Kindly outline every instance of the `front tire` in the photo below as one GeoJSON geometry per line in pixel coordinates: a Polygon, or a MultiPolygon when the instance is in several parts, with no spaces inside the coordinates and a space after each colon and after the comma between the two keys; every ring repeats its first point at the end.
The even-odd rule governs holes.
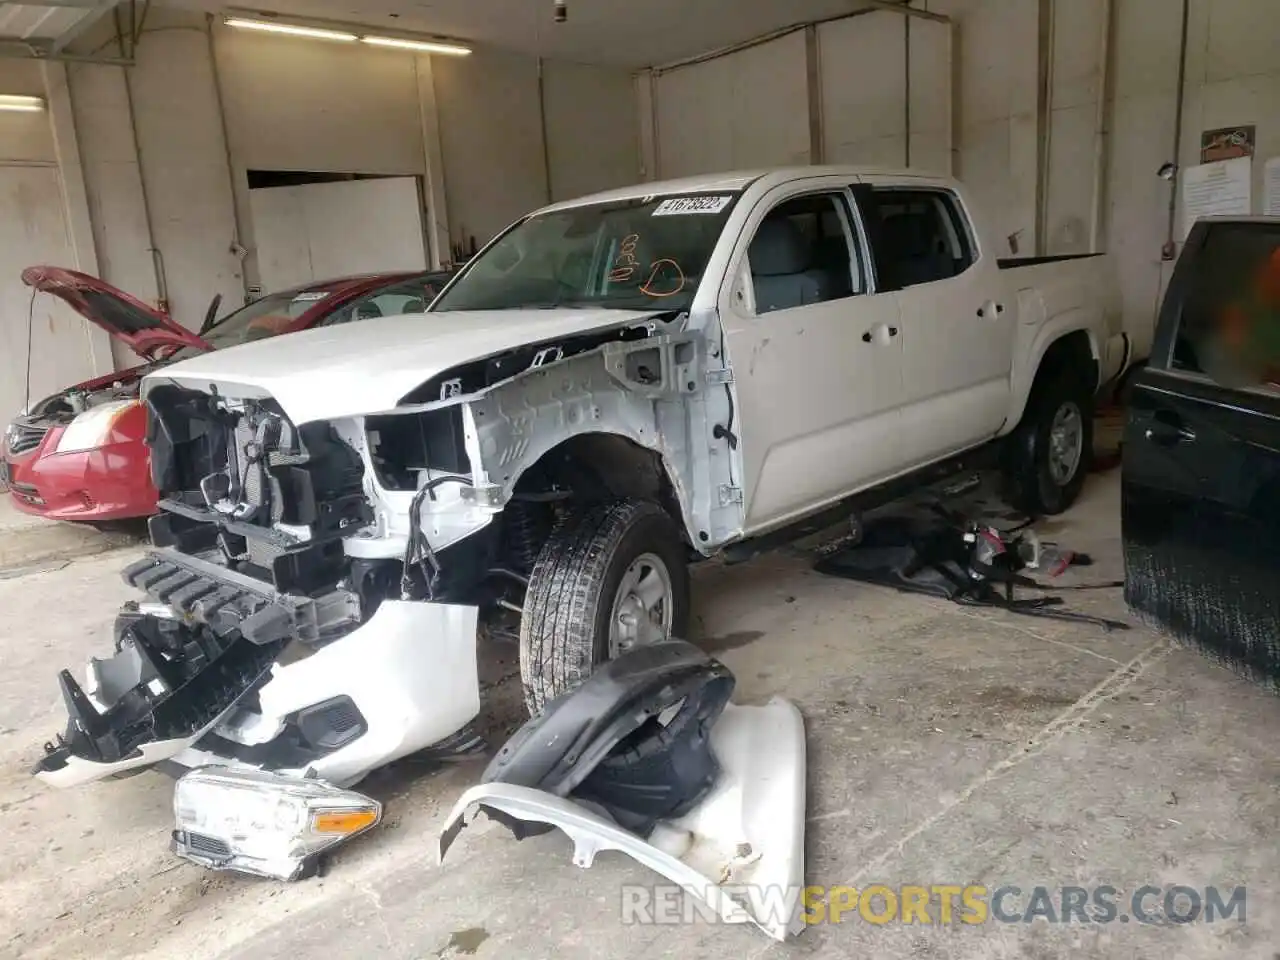
{"type": "Polygon", "coordinates": [[[1090,466],[1093,444],[1093,392],[1083,378],[1069,367],[1063,367],[1035,385],[1022,422],[1011,437],[1006,478],[1011,506],[1032,516],[1061,514],[1074,504],[1081,492],[1090,466]]]}
{"type": "Polygon", "coordinates": [[[590,507],[568,519],[547,538],[532,569],[524,603],[520,635],[520,665],[525,702],[532,716],[541,712],[547,702],[581,684],[597,665],[639,645],[685,634],[689,622],[690,592],[684,546],[674,522],[656,503],[640,500],[624,500],[590,507]]]}

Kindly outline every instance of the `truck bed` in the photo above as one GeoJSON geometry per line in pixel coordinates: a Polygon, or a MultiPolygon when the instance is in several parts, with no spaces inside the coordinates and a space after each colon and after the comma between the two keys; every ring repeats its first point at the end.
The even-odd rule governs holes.
{"type": "Polygon", "coordinates": [[[1090,253],[1036,257],[999,259],[998,264],[1006,279],[1007,289],[1016,296],[1019,307],[1018,354],[1031,351],[1035,331],[1046,318],[1065,316],[1077,311],[1100,311],[1106,322],[1094,346],[1098,353],[1100,384],[1108,382],[1120,374],[1132,358],[1133,338],[1124,330],[1120,295],[1113,271],[1105,253],[1090,253]]]}

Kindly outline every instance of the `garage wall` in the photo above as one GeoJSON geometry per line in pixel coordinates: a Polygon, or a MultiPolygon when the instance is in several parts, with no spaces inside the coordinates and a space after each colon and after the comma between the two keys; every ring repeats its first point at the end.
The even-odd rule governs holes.
{"type": "Polygon", "coordinates": [[[435,58],[433,62],[443,168],[453,240],[482,244],[524,212],[549,202],[547,173],[542,138],[538,88],[537,59],[513,54],[490,53],[462,58],[435,58]]]}
{"type": "Polygon", "coordinates": [[[69,232],[62,210],[60,178],[56,166],[43,163],[0,164],[0,418],[5,423],[29,401],[36,402],[59,388],[88,379],[96,372],[88,327],[81,318],[55,298],[41,294],[32,299],[32,291],[20,282],[20,271],[32,263],[66,263],[72,254],[69,232]],[[25,391],[30,356],[30,397],[25,391]]]}
{"type": "MultiPolygon", "coordinates": [[[[0,112],[0,162],[56,162],[56,157],[50,124],[47,113],[0,112]]],[[[0,59],[0,93],[39,96],[47,96],[38,63],[0,59]]]]}
{"type": "Polygon", "coordinates": [[[658,175],[668,178],[751,167],[810,163],[810,135],[805,33],[801,31],[725,56],[659,73],[655,83],[655,103],[658,175]]]}
{"type": "Polygon", "coordinates": [[[543,107],[539,105],[538,59],[499,51],[479,51],[468,58],[422,57],[344,44],[303,43],[244,31],[217,29],[217,45],[232,152],[240,168],[427,175],[431,140],[438,135],[440,176],[448,214],[447,242],[482,244],[516,218],[549,199],[564,199],[638,180],[636,117],[628,71],[551,61],[543,65],[543,107]],[[541,110],[545,108],[546,144],[544,150],[541,110]]]}
{"type": "MultiPolygon", "coordinates": [[[[912,19],[910,84],[903,71],[906,24],[901,15],[878,11],[818,25],[816,108],[821,119],[821,154],[826,161],[901,166],[908,162],[906,100],[910,89],[910,166],[954,172],[989,213],[1002,254],[1085,252],[1091,248],[1098,100],[1105,97],[1106,148],[1098,245],[1117,259],[1128,327],[1142,351],[1148,350],[1156,305],[1171,266],[1161,261],[1171,187],[1154,172],[1173,155],[1181,0],[1112,0],[1114,26],[1105,91],[1100,63],[1104,0],[917,0],[914,6],[950,17],[954,27],[912,19]],[[1040,109],[1042,65],[1047,82],[1045,110],[1040,109]]],[[[642,119],[642,150],[659,177],[805,160],[807,135],[804,32],[765,44],[636,83],[642,119]]],[[[1184,167],[1198,162],[1201,130],[1237,124],[1256,124],[1255,209],[1262,203],[1262,161],[1280,153],[1280,21],[1274,0],[1190,0],[1183,134],[1178,160],[1184,167]]]]}
{"type": "MultiPolygon", "coordinates": [[[[1180,29],[1180,4],[1174,0],[1114,0],[1113,42],[1105,117],[1108,141],[1103,210],[1103,245],[1119,262],[1127,317],[1143,348],[1148,347],[1155,310],[1172,265],[1161,260],[1160,251],[1166,237],[1171,185],[1155,176],[1159,166],[1173,158],[1180,29]]],[[[1254,170],[1254,209],[1260,211],[1264,159],[1280,154],[1280,21],[1273,0],[1191,0],[1189,11],[1183,129],[1178,161],[1184,168],[1198,163],[1201,131],[1230,125],[1255,123],[1257,140],[1254,170]]],[[[1055,19],[1052,129],[1046,231],[1050,253],[1085,249],[1093,193],[1091,171],[1098,86],[1103,0],[1059,1],[1055,19]]],[[[1175,218],[1175,241],[1181,241],[1181,204],[1175,218]]]]}
{"type": "Polygon", "coordinates": [[[820,118],[819,150],[810,151],[808,75],[804,31],[692,66],[659,73],[654,88],[658,176],[666,177],[718,170],[819,160],[956,173],[994,214],[992,222],[1001,240],[1012,235],[1020,253],[1035,251],[1037,144],[1037,40],[1039,0],[917,0],[917,6],[955,18],[956,32],[944,24],[878,10],[816,25],[814,106],[820,118]]]}
{"type": "MultiPolygon", "coordinates": [[[[486,50],[458,59],[259,34],[210,24],[201,13],[153,8],[131,69],[76,63],[68,72],[99,270],[107,280],[154,303],[164,299],[175,318],[194,329],[215,293],[229,305],[242,301],[247,287],[259,283],[247,173],[250,169],[406,175],[422,178],[429,208],[427,229],[442,260],[449,261],[451,247],[483,243],[515,218],[546,201],[634,182],[639,175],[635,104],[629,71],[546,62],[531,57],[486,50]]],[[[20,136],[4,136],[0,147],[43,157],[50,153],[47,129],[34,128],[20,136]]],[[[105,23],[97,36],[85,37],[84,50],[112,55],[117,51],[105,23]]]]}
{"type": "Polygon", "coordinates": [[[54,131],[65,101],[49,94],[45,74],[58,81],[59,67],[15,60],[0,60],[0,93],[41,96],[49,102],[43,112],[0,112],[0,423],[4,423],[29,400],[39,400],[56,389],[111,370],[112,360],[106,337],[55,298],[38,296],[35,300],[20,278],[21,270],[36,262],[94,269],[94,264],[82,262],[73,232],[70,200],[59,162],[63,154],[73,176],[79,176],[74,140],[60,145],[54,131]],[[27,359],[30,346],[30,398],[26,397],[27,359]]]}
{"type": "MultiPolygon", "coordinates": [[[[124,73],[116,68],[92,65],[73,65],[67,70],[76,127],[80,138],[84,181],[100,275],[109,282],[149,302],[156,302],[159,296],[152,259],[151,246],[144,207],[139,163],[130,128],[124,73]]],[[[122,367],[137,358],[113,342],[116,361],[122,367]]]]}
{"type": "Polygon", "coordinates": [[[907,28],[902,17],[885,11],[818,24],[812,31],[814,74],[813,102],[820,119],[818,144],[813,144],[809,107],[810,85],[809,38],[804,30],[702,62],[655,72],[650,105],[648,83],[642,80],[637,89],[645,139],[656,142],[657,176],[674,177],[736,168],[824,162],[898,166],[945,171],[951,166],[951,99],[953,67],[948,29],[942,24],[913,19],[910,26],[911,72],[907,75],[907,28]],[[907,143],[908,87],[910,91],[910,152],[907,143]],[[645,128],[652,110],[654,130],[645,128]]]}
{"type": "Polygon", "coordinates": [[[279,290],[350,273],[389,271],[420,271],[428,267],[421,210],[420,181],[414,177],[400,176],[299,184],[250,190],[250,200],[259,273],[265,290],[279,290]]]}
{"type": "Polygon", "coordinates": [[[1036,250],[1037,104],[1039,0],[927,0],[927,9],[952,17],[956,24],[955,164],[952,171],[963,180],[988,213],[998,241],[1005,241],[1005,253],[1032,254],[1036,250]]]}
{"type": "MultiPolygon", "coordinates": [[[[248,170],[299,171],[423,176],[430,184],[431,163],[425,144],[423,94],[432,110],[429,60],[408,54],[391,54],[359,44],[307,42],[213,25],[213,40],[231,164],[231,183],[239,213],[239,240],[245,249],[244,274],[250,284],[270,289],[272,272],[259,260],[255,218],[248,185],[248,170]]],[[[441,222],[428,224],[427,231],[448,254],[448,223],[442,212],[441,222]]]]}
{"type": "MultiPolygon", "coordinates": [[[[100,275],[110,283],[165,309],[188,327],[197,328],[211,299],[220,293],[228,305],[238,303],[244,296],[241,261],[233,250],[236,234],[232,191],[208,40],[202,17],[157,9],[136,52],[136,66],[127,71],[119,67],[91,64],[68,65],[68,76],[100,275]]],[[[114,344],[118,364],[137,362],[131,353],[114,344]]],[[[101,50],[108,55],[117,53],[112,43],[101,50]]]]}
{"type": "Polygon", "coordinates": [[[310,42],[217,26],[216,41],[228,131],[238,161],[249,169],[402,174],[425,174],[423,143],[416,78],[416,58],[358,44],[310,42]]]}
{"type": "Polygon", "coordinates": [[[898,167],[906,163],[905,141],[907,80],[904,67],[906,28],[905,18],[891,13],[876,13],[818,26],[823,127],[824,159],[833,163],[851,163],[898,167]]]}
{"type": "MultiPolygon", "coordinates": [[[[1090,250],[1098,97],[1105,97],[1106,146],[1099,245],[1116,259],[1127,326],[1142,353],[1149,349],[1156,307],[1171,268],[1159,255],[1166,236],[1171,185],[1154,174],[1173,155],[1181,5],[1179,0],[1112,0],[1113,29],[1106,91],[1100,91],[1104,0],[926,0],[924,5],[957,21],[957,173],[998,217],[1002,232],[1018,236],[1020,254],[1036,249],[1037,143],[1041,132],[1047,137],[1048,164],[1043,176],[1045,253],[1070,253],[1090,250]],[[1051,14],[1050,109],[1042,129],[1037,119],[1041,9],[1051,14]]],[[[1262,200],[1262,161],[1280,153],[1280,20],[1273,0],[1190,0],[1182,142],[1177,161],[1185,167],[1199,162],[1200,131],[1235,124],[1256,123],[1255,211],[1262,200]]]]}
{"type": "Polygon", "coordinates": [[[636,182],[641,179],[637,107],[633,92],[633,78],[627,72],[566,62],[548,61],[544,65],[544,95],[546,114],[546,134],[552,198],[559,201],[636,182]]]}
{"type": "Polygon", "coordinates": [[[951,46],[946,25],[878,12],[819,25],[817,30],[822,119],[823,159],[827,162],[917,168],[947,173],[951,164],[950,104],[952,83],[951,46]],[[912,130],[909,149],[906,136],[908,121],[912,130]]]}

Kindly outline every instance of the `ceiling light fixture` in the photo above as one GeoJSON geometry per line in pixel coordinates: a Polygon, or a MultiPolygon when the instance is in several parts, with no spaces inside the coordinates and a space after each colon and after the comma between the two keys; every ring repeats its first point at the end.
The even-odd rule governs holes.
{"type": "Polygon", "coordinates": [[[0,110],[20,112],[42,112],[45,108],[45,102],[42,97],[25,95],[6,95],[0,94],[0,110]]]}
{"type": "Polygon", "coordinates": [[[349,42],[358,40],[357,34],[332,30],[249,19],[237,17],[232,17],[224,20],[226,26],[318,39],[349,42]]]}
{"type": "Polygon", "coordinates": [[[361,41],[368,44],[379,46],[452,56],[466,56],[472,52],[470,48],[456,44],[437,41],[423,41],[407,39],[375,36],[361,36],[361,41]]]}

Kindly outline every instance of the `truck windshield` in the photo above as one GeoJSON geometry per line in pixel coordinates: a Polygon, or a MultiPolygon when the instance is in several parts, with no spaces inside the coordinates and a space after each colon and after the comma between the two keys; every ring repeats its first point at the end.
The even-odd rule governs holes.
{"type": "Polygon", "coordinates": [[[585,307],[628,309],[680,310],[689,308],[716,243],[738,195],[734,193],[676,195],[580,206],[533,216],[517,225],[484,253],[432,306],[432,311],[459,311],[585,307]]]}

